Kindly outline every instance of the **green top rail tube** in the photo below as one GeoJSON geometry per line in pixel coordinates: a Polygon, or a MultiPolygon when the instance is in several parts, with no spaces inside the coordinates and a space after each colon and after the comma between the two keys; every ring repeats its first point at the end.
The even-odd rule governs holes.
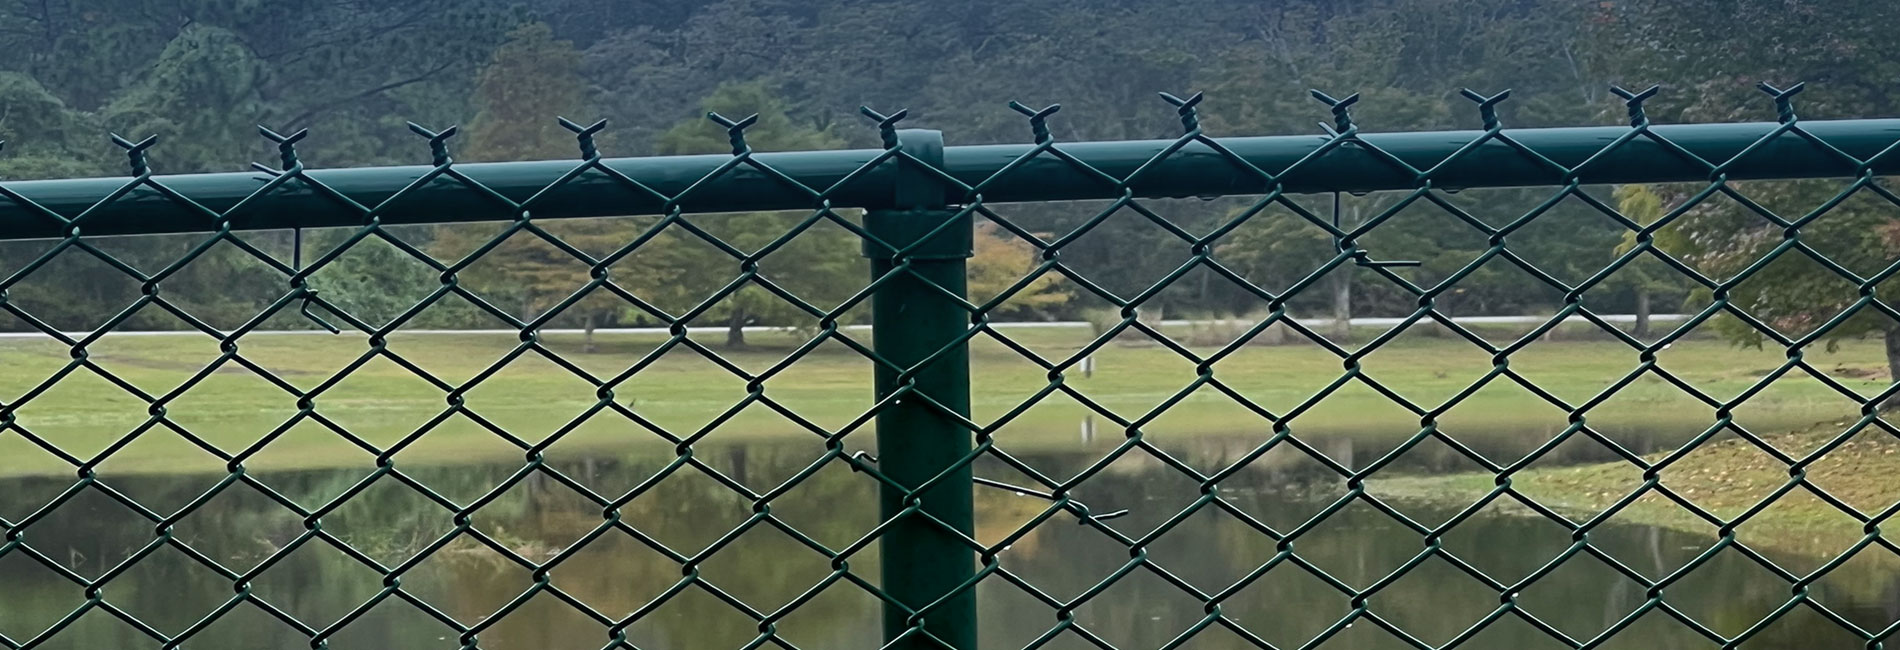
{"type": "MultiPolygon", "coordinates": [[[[1739,160],[1730,160],[1783,125],[1765,123],[1654,125],[1648,130],[1711,164],[1731,163],[1723,170],[1730,180],[1858,176],[1857,166],[1794,132],[1783,132],[1739,160]]],[[[832,188],[828,196],[834,208],[890,208],[896,163],[889,161],[834,188],[882,152],[868,149],[754,154],[755,159],[812,189],[832,188]]],[[[1201,142],[1190,142],[1127,185],[1137,197],[1203,197],[1266,192],[1272,185],[1201,142]]],[[[1416,175],[1360,147],[1343,146],[1328,151],[1278,179],[1286,193],[1358,192],[1417,188],[1416,175]]],[[[983,198],[990,203],[1112,198],[1123,189],[1045,152],[984,187],[983,198]]],[[[210,231],[213,220],[144,185],[87,215],[78,225],[86,236],[210,231]]],[[[1433,187],[1452,189],[1565,184],[1564,174],[1493,137],[1432,175],[1433,187]]],[[[537,218],[592,217],[662,213],[667,201],[594,171],[551,190],[532,206],[537,218]]],[[[294,179],[232,216],[232,227],[242,230],[361,225],[362,214],[294,179]]],[[[1640,135],[1590,165],[1577,178],[1591,184],[1710,181],[1711,168],[1640,135]]],[[[696,191],[677,207],[695,213],[804,209],[816,205],[811,195],[744,164],[696,191]]],[[[513,219],[517,216],[504,205],[449,178],[438,178],[381,209],[384,225],[513,219]]],[[[1560,166],[1578,166],[1633,129],[1611,126],[1508,130],[1509,138],[1560,166]]],[[[726,154],[606,159],[604,165],[662,194],[674,197],[731,158],[726,154]]],[[[575,161],[454,163],[455,170],[516,202],[532,197],[577,167],[575,161]]],[[[42,207],[72,219],[124,186],[126,178],[14,181],[0,185],[42,207]]],[[[1801,121],[1800,129],[1855,159],[1870,160],[1900,141],[1900,119],[1801,121]]],[[[428,165],[308,171],[309,176],[363,205],[376,206],[430,171],[428,165]]],[[[1428,169],[1485,135],[1482,131],[1362,133],[1360,139],[1418,169],[1428,169]]],[[[210,210],[222,212],[258,190],[270,177],[260,172],[156,176],[153,180],[210,210]]],[[[1176,143],[1171,140],[1060,143],[1058,149],[1110,176],[1122,180],[1176,143]]],[[[1311,135],[1220,138],[1218,143],[1262,171],[1279,173],[1326,145],[1331,136],[1311,135]]],[[[1030,144],[945,147],[943,172],[967,184],[979,184],[1036,147],[1030,144]]],[[[68,235],[66,226],[30,207],[0,195],[0,239],[47,238],[68,235]]],[[[1890,171],[1900,163],[1881,159],[1876,173],[1890,171]]],[[[967,197],[946,195],[946,204],[960,204],[967,197]]]]}

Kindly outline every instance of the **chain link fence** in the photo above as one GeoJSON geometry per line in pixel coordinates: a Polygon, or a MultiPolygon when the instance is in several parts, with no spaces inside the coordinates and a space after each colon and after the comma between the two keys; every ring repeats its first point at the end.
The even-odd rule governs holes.
{"type": "Polygon", "coordinates": [[[1860,510],[1806,479],[1808,468],[1864,431],[1898,434],[1877,408],[1900,387],[1864,395],[1809,362],[1806,352],[1865,319],[1900,320],[1876,290],[1900,265],[1862,272],[1836,261],[1802,236],[1851,196],[1900,204],[1878,175],[1891,169],[1900,123],[1889,120],[1802,122],[1794,112],[1795,89],[1768,89],[1779,115],[1775,123],[1657,126],[1642,111],[1654,91],[1624,92],[1630,126],[1505,130],[1496,110],[1506,96],[1471,93],[1481,131],[1365,134],[1350,111],[1357,99],[1314,95],[1332,110],[1324,135],[1218,139],[1202,134],[1195,97],[1168,97],[1184,133],[1173,141],[1060,143],[1049,125],[1058,108],[1011,107],[1024,115],[1033,144],[946,148],[937,132],[898,129],[905,115],[866,110],[884,144],[880,150],[755,153],[746,141],[753,120],[710,115],[730,135],[731,155],[606,159],[593,143],[603,126],[561,122],[578,136],[580,162],[456,163],[453,130],[412,129],[427,142],[428,167],[311,171],[296,154],[304,135],[265,131],[282,160],[247,174],[160,176],[145,161],[154,141],[114,140],[128,153],[133,177],[0,183],[0,239],[53,239],[46,252],[0,281],[0,308],[71,352],[63,368],[0,404],[0,436],[23,440],[68,464],[77,477],[1,524],[0,558],[26,558],[61,576],[84,599],[44,628],[0,627],[0,647],[49,648],[82,616],[110,615],[162,648],[182,647],[240,607],[266,612],[319,649],[385,601],[404,601],[447,628],[460,648],[484,647],[485,631],[549,597],[599,627],[601,648],[651,647],[628,631],[684,593],[709,596],[757,625],[748,647],[798,647],[777,626],[827,590],[867,593],[882,608],[884,648],[976,648],[978,588],[1016,592],[1053,614],[1025,647],[1116,647],[1075,614],[1133,575],[1156,577],[1201,605],[1203,615],[1159,647],[1322,647],[1355,624],[1380,628],[1397,647],[1458,648],[1508,619],[1536,628],[1557,647],[1602,647],[1658,611],[1720,648],[1739,647],[1795,611],[1818,613],[1870,648],[1885,647],[1897,627],[1869,628],[1831,609],[1808,588],[1859,554],[1900,552],[1879,530],[1900,505],[1860,510]],[[89,350],[136,313],[165,311],[217,344],[222,354],[173,389],[157,393],[118,377],[89,350]],[[519,358],[540,357],[593,387],[594,404],[537,441],[490,421],[465,397],[519,358]],[[63,381],[88,372],[106,379],[145,408],[149,418],[95,455],[75,455],[16,415],[63,381]],[[92,331],[65,333],[6,293],[62,255],[95,258],[139,284],[138,298],[92,331]],[[387,343],[433,306],[453,297],[520,333],[512,351],[463,382],[438,376],[387,343]],[[391,362],[440,391],[440,412],[392,444],[378,444],[326,414],[326,393],[370,362],[391,362]],[[230,245],[282,275],[286,285],[264,310],[237,327],[215,327],[164,292],[167,279],[214,247],[230,245]],[[1441,428],[1440,417],[1486,385],[1516,384],[1563,413],[1563,428],[1518,460],[1499,463],[1441,428]],[[214,444],[168,414],[168,407],[219,371],[235,366],[267,379],[296,413],[240,448],[214,444]],[[1811,494],[1864,526],[1860,540],[1811,571],[1795,572],[1738,540],[1736,529],[1790,493],[1811,494]],[[1722,517],[1661,480],[1665,470],[1722,434],[1734,434],[1785,468],[1785,482],[1743,513],[1722,517]],[[1790,454],[1735,421],[1732,410],[1789,373],[1812,376],[1858,407],[1858,417],[1803,454],[1790,454]],[[437,284],[426,297],[383,320],[359,315],[309,285],[313,273],[373,239],[428,267],[437,284]],[[1491,369],[1438,404],[1409,398],[1360,363],[1414,325],[1437,327],[1488,355],[1491,369]],[[1591,427],[1592,410],[1643,378],[1660,378],[1717,413],[1700,433],[1662,455],[1640,455],[1591,427]],[[1514,487],[1513,478],[1552,450],[1577,438],[1597,441],[1644,477],[1599,513],[1560,512],[1514,487]],[[1454,320],[1440,306],[1468,276],[1501,259],[1563,296],[1561,310],[1502,346],[1454,320]],[[173,433],[225,464],[223,479],[180,507],[153,507],[116,488],[100,466],[140,437],[173,433]],[[323,500],[296,499],[247,470],[247,461],[292,429],[314,424],[375,458],[372,472],[323,500]],[[1558,397],[1512,367],[1513,356],[1565,322],[1588,322],[1631,354],[1628,373],[1583,401],[1558,397]],[[608,374],[572,362],[538,333],[584,300],[612,298],[667,330],[663,342],[642,361],[608,374]],[[1442,561],[1497,595],[1495,607],[1451,638],[1425,640],[1382,613],[1374,597],[1425,563],[1442,561]],[[1632,502],[1659,495],[1695,514],[1718,538],[1694,559],[1661,576],[1641,572],[1592,541],[1632,502]],[[1485,492],[1433,526],[1368,491],[1368,482],[1416,446],[1445,444],[1492,479],[1485,492]],[[1287,306],[1340,268],[1370,273],[1417,299],[1400,324],[1356,346],[1302,323],[1287,306]],[[247,568],[222,561],[176,535],[173,527],[222,493],[250,490],[301,521],[300,531],[247,568]],[[1659,352],[1719,318],[1786,352],[1785,363],[1733,398],[1711,395],[1659,363],[1659,352]],[[586,277],[529,319],[493,302],[458,277],[513,237],[542,242],[589,269],[586,277]],[[481,618],[456,617],[405,587],[404,576],[452,544],[472,542],[530,575],[529,584],[481,618]],[[1642,602],[1592,636],[1573,636],[1518,597],[1577,556],[1592,556],[1645,590],[1642,602]],[[1569,531],[1570,542],[1520,578],[1500,580],[1445,546],[1445,536],[1479,512],[1509,502],[1569,531]],[[163,549],[181,552],[231,585],[231,594],[181,628],[153,625],[114,603],[115,581],[163,549]],[[1670,587],[1725,551],[1742,553],[1791,588],[1778,608],[1728,634],[1672,602],[1670,587]],[[750,515],[696,552],[667,544],[622,510],[676,474],[698,474],[750,505],[750,515]],[[1110,218],[1133,215],[1170,234],[1182,263],[1142,291],[1112,291],[1066,260],[1062,252],[1110,218]],[[499,483],[474,495],[446,495],[396,457],[451,419],[473,421],[526,459],[499,483]],[[1657,261],[1708,296],[1707,306],[1644,341],[1585,306],[1584,295],[1638,260],[1657,261]],[[1558,205],[1581,203],[1629,233],[1615,261],[1583,279],[1565,282],[1514,250],[1512,236],[1558,205]],[[1388,575],[1355,585],[1307,559],[1303,538],[1349,507],[1369,506],[1417,538],[1417,551],[1388,575]],[[1348,385],[1373,390],[1417,418],[1416,430],[1368,463],[1342,463],[1301,430],[1302,416],[1348,385]],[[252,583],[304,546],[328,546],[381,577],[380,589],[323,621],[298,616],[252,583]],[[1323,348],[1340,366],[1310,397],[1283,409],[1257,403],[1220,371],[1220,363],[1273,329],[1323,348]],[[757,489],[706,460],[702,444],[715,428],[751,408],[793,421],[815,458],[768,489],[757,489]],[[1272,542],[1275,553],[1236,580],[1211,587],[1182,578],[1148,551],[1189,519],[1216,510],[1272,542]],[[633,611],[604,611],[555,583],[570,559],[607,536],[636,542],[680,570],[633,611]],[[35,536],[36,526],[84,494],[112,499],[149,523],[150,538],[120,561],[88,576],[35,536]],[[1076,379],[1092,354],[1127,336],[1144,339],[1193,365],[1195,376],[1151,409],[1137,413],[1102,402],[1076,379]],[[1213,273],[1267,307],[1219,346],[1183,345],[1145,317],[1142,308],[1190,273],[1213,273]],[[751,602],[700,571],[754,529],[776,529],[829,568],[779,605],[751,602]],[[668,428],[621,390],[662,355],[695,353],[742,383],[699,429],[668,428]],[[631,437],[664,441],[663,466],[626,491],[600,492],[549,462],[548,450],[592,417],[610,417],[631,437]],[[1040,403],[1060,397],[1082,405],[1115,445],[1065,479],[1006,449],[997,433],[1040,403]],[[1154,442],[1149,425],[1202,391],[1216,391],[1258,417],[1262,432],[1212,472],[1180,459],[1154,442]],[[531,482],[560,484],[599,513],[570,545],[527,555],[483,526],[484,507],[531,482]],[[1005,562],[1009,549],[1048,526],[1078,526],[1127,551],[1127,560],[1075,596],[1059,597],[1005,562]],[[426,499],[449,530],[399,554],[365,552],[326,526],[353,498],[393,483],[426,499]],[[1289,646],[1225,613],[1224,604],[1272,571],[1306,572],[1347,607],[1289,646]],[[1141,457],[1191,481],[1199,495],[1146,532],[1126,530],[1076,497],[1127,457],[1141,457]],[[1223,238],[1270,211],[1326,233],[1325,260],[1272,290],[1222,263],[1223,238]],[[845,347],[876,374],[872,404],[843,424],[818,423],[778,397],[784,374],[822,346],[845,347]],[[998,312],[1051,278],[1116,310],[1086,345],[1052,354],[995,325],[998,312]],[[284,314],[365,335],[369,346],[317,382],[291,381],[246,355],[248,338],[284,314]],[[726,261],[720,288],[683,308],[665,307],[629,284],[620,265],[660,236],[690,237],[726,261]],[[1440,210],[1487,240],[1487,248],[1434,283],[1407,274],[1413,250],[1369,250],[1362,242],[1407,207],[1440,210]],[[769,368],[745,368],[705,339],[726,329],[707,314],[743,290],[789,305],[809,335],[769,368]],[[814,227],[848,232],[868,259],[868,277],[838,301],[810,299],[761,263],[814,227]],[[1325,467],[1313,490],[1324,505],[1295,525],[1274,525],[1235,503],[1223,486],[1260,458],[1292,452],[1325,467]],[[842,543],[813,536],[779,515],[811,476],[839,467],[879,491],[877,521],[842,543]],[[1720,198],[1742,205],[1766,243],[1720,273],[1657,242],[1720,198]],[[1803,258],[1855,291],[1792,336],[1779,298],[1749,288],[1779,260],[1803,258]],[[971,416],[971,343],[1001,345],[1035,366],[1046,382],[994,419],[971,416]],[[971,298],[966,266],[978,228],[1033,249],[1033,262],[992,296],[971,298]],[[507,227],[458,258],[441,259],[401,236],[400,226],[461,221],[505,222],[507,227]],[[208,232],[163,269],[137,269],[95,242],[107,235],[208,232]],[[1736,182],[1832,177],[1831,197],[1804,214],[1783,216],[1746,196],[1736,182]],[[639,233],[595,254],[560,237],[558,219],[648,214],[639,233]],[[1246,205],[1207,232],[1190,232],[1147,205],[1165,197],[1241,197],[1246,205]],[[1597,195],[1606,184],[1696,183],[1651,221],[1626,214],[1597,195]],[[1450,200],[1455,191],[1530,186],[1546,193],[1536,207],[1496,224],[1450,200]],[[770,239],[740,247],[700,225],[725,212],[803,211],[770,239]],[[994,488],[1045,500],[1010,531],[978,536],[973,493],[994,488]],[[1106,201],[1072,231],[1039,233],[1007,217],[1017,202],[1106,201]],[[303,259],[270,253],[249,231],[348,226],[350,234],[303,259]],[[1400,198],[1352,226],[1314,205],[1316,194],[1391,191],[1400,198]],[[844,325],[868,307],[870,333],[844,325]],[[979,463],[1009,474],[1008,480],[973,475],[979,463]]]}

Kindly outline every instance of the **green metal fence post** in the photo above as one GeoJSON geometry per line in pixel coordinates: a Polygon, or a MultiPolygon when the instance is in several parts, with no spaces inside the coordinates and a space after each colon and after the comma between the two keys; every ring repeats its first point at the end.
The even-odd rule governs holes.
{"type": "MultiPolygon", "coordinates": [[[[972,448],[972,432],[938,409],[938,405],[968,418],[970,401],[969,354],[963,339],[970,322],[969,313],[951,296],[966,297],[966,259],[972,254],[972,225],[969,215],[945,207],[943,186],[910,161],[898,160],[895,209],[869,211],[864,219],[867,231],[884,244],[865,242],[874,280],[895,272],[872,297],[873,349],[905,373],[879,365],[874,381],[879,401],[907,386],[926,400],[902,397],[876,416],[879,469],[904,488],[885,485],[880,496],[883,520],[898,518],[881,538],[882,588],[899,603],[885,606],[884,631],[888,647],[900,649],[941,649],[938,639],[956,650],[975,650],[977,633],[974,589],[962,588],[975,572],[974,552],[958,535],[974,537],[972,472],[966,459],[972,448]],[[912,632],[912,612],[924,609],[921,628],[929,637],[912,632]],[[933,479],[937,482],[918,492],[917,487],[933,479]]],[[[903,130],[898,135],[903,152],[927,164],[941,165],[943,145],[940,131],[903,130]]]]}

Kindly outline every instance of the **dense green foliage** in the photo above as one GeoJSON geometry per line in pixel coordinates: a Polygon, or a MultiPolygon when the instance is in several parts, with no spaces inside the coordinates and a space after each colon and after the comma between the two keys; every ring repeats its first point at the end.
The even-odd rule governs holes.
{"type": "MultiPolygon", "coordinates": [[[[1589,4],[1554,0],[1024,1],[952,4],[907,0],[727,0],[705,4],[667,0],[546,0],[526,10],[503,0],[299,3],[276,0],[0,0],[0,80],[0,180],[123,174],[124,159],[104,134],[161,137],[151,161],[161,173],[233,170],[276,153],[253,128],[312,129],[302,157],[320,167],[426,162],[428,147],[402,124],[466,125],[451,149],[462,160],[575,158],[574,137],[553,118],[610,122],[600,141],[607,155],[724,152],[730,145],[704,112],[763,115],[749,140],[759,150],[875,145],[876,132],[854,109],[910,107],[915,125],[944,129],[953,144],[1027,141],[1028,125],[1004,103],[1065,104],[1052,123],[1060,140],[1173,137],[1180,125],[1154,92],[1208,91],[1203,122],[1214,135],[1312,133],[1327,113],[1305,90],[1363,94],[1356,119],[1370,131],[1477,127],[1477,112],[1457,90],[1515,91],[1500,111],[1507,126],[1610,124],[1625,118],[1609,86],[1665,85],[1649,112],[1658,122],[1768,119],[1774,108],[1750,83],[1817,82],[1800,104],[1805,118],[1891,113],[1895,43],[1876,29],[1900,10],[1884,2],[1653,0],[1589,4]]],[[[519,319],[589,326],[654,323],[654,313],[599,291],[568,301],[588,280],[586,263],[523,230],[461,273],[464,286],[519,319]]],[[[615,265],[615,283],[673,315],[691,310],[739,277],[739,261],[676,224],[615,265]]],[[[1064,263],[1110,292],[1131,297],[1188,259],[1188,246],[1141,215],[1124,209],[1062,251],[1064,263]]],[[[372,237],[313,274],[312,287],[367,322],[382,323],[438,286],[438,274],[372,237]]],[[[131,303],[139,287],[111,266],[73,250],[10,290],[13,302],[57,328],[90,328],[131,303]]],[[[166,296],[216,326],[236,326],[285,290],[285,278],[231,246],[221,246],[165,281],[166,296]]],[[[1512,248],[1541,271],[1570,283],[1585,279],[1627,247],[1628,231],[1579,201],[1568,201],[1512,235],[1512,248]]],[[[1217,260],[1272,291],[1296,282],[1336,250],[1323,231],[1272,208],[1220,241],[1217,260]]],[[[1358,241],[1376,257],[1421,260],[1402,274],[1424,287],[1440,282],[1488,246],[1483,234],[1422,203],[1408,208],[1358,241]]],[[[864,268],[842,227],[823,222],[761,262],[762,277],[822,307],[846,298],[864,268]]],[[[1550,313],[1562,296],[1507,260],[1494,260],[1437,303],[1459,315],[1550,313]]],[[[1413,310],[1417,298],[1374,273],[1348,266],[1297,296],[1296,316],[1395,315],[1413,310]]],[[[1645,261],[1592,288],[1586,304],[1602,312],[1672,311],[1699,297],[1678,273],[1645,261]]],[[[1197,269],[1147,303],[1170,316],[1252,314],[1262,302],[1210,272],[1197,269]]],[[[1887,211],[1866,200],[1812,226],[1846,258],[1877,266],[1890,242],[1887,211]]],[[[1709,206],[1681,219],[1672,253],[1716,266],[1744,246],[1694,234],[1757,235],[1735,211],[1709,206]]],[[[698,311],[705,327],[798,323],[801,314],[754,284],[698,311]]],[[[1001,311],[1019,319],[1078,318],[1109,303],[1070,283],[1046,278],[1001,311]]],[[[1815,282],[1769,282],[1740,298],[1778,323],[1820,322],[1841,300],[1813,300],[1815,282]]],[[[608,256],[659,222],[654,216],[545,225],[586,255],[608,256]]],[[[749,254],[810,214],[695,217],[693,224],[749,254]]],[[[495,224],[392,231],[451,264],[501,230],[495,224]]],[[[1548,190],[1469,191],[1449,198],[1494,226],[1514,220],[1548,194],[1548,190]]],[[[995,292],[1035,266],[1033,247],[999,239],[978,259],[980,284],[995,292]]],[[[1242,212],[1243,201],[1150,201],[1150,208],[1190,232],[1204,232],[1242,212]]],[[[1029,231],[1060,236],[1090,217],[1101,205],[1023,205],[1000,210],[1029,231]]],[[[140,270],[158,271],[191,245],[192,237],[114,239],[106,248],[140,270]]],[[[1763,202],[1800,213],[1838,190],[1838,184],[1750,185],[1763,202]]],[[[416,325],[493,328],[501,322],[452,297],[416,325]]],[[[1342,197],[1338,219],[1348,227],[1374,217],[1395,197],[1342,197]]],[[[14,270],[49,247],[45,242],[0,243],[0,273],[14,270]]],[[[305,264],[348,237],[338,232],[305,235],[305,264]]],[[[290,260],[288,233],[257,233],[246,239],[290,260]]],[[[146,308],[128,327],[178,328],[175,317],[146,308]]],[[[1672,188],[1652,188],[1658,215],[1689,194],[1672,188]]],[[[1298,199],[1328,217],[1332,196],[1298,199]]],[[[300,317],[278,315],[273,327],[311,327],[300,317]]],[[[1872,319],[1840,334],[1891,329],[1872,319]]],[[[0,316],[0,329],[30,327],[0,316]]],[[[1615,188],[1590,189],[1608,203],[1615,188]]]]}

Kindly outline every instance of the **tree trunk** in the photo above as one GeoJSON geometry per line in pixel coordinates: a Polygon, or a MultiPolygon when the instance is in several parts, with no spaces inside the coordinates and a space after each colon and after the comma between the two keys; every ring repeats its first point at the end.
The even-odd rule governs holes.
{"type": "MultiPolygon", "coordinates": [[[[1352,275],[1356,264],[1346,264],[1332,270],[1333,316],[1333,336],[1339,344],[1351,342],[1352,292],[1352,275]]],[[[1361,224],[1361,208],[1356,204],[1345,210],[1340,195],[1335,192],[1333,206],[1333,219],[1336,226],[1348,231],[1355,229],[1361,224]]]]}
{"type": "Polygon", "coordinates": [[[744,348],[746,344],[744,329],[747,318],[747,314],[744,309],[735,306],[728,318],[728,325],[726,345],[730,348],[744,348]]]}
{"type": "Polygon", "coordinates": [[[729,477],[741,484],[748,484],[748,457],[746,444],[735,444],[730,447],[727,453],[730,464],[729,477]]]}
{"type": "Polygon", "coordinates": [[[1650,335],[1651,301],[1650,291],[1646,288],[1637,289],[1636,298],[1636,306],[1635,321],[1632,334],[1640,338],[1646,338],[1650,335]]]}
{"type": "MultiPolygon", "coordinates": [[[[1889,382],[1900,381],[1900,325],[1886,330],[1884,338],[1886,358],[1889,368],[1889,382]]],[[[1889,399],[1881,405],[1884,411],[1896,406],[1900,406],[1900,395],[1889,399]]]]}
{"type": "Polygon", "coordinates": [[[1333,327],[1335,342],[1340,343],[1351,342],[1352,294],[1352,279],[1346,266],[1333,270],[1332,286],[1333,298],[1333,327]]]}
{"type": "Polygon", "coordinates": [[[1655,575],[1662,575],[1668,572],[1667,563],[1662,553],[1661,542],[1661,528],[1657,526],[1651,526],[1649,529],[1648,542],[1650,555],[1655,568],[1655,575]]]}
{"type": "Polygon", "coordinates": [[[593,354],[598,350],[594,336],[598,324],[599,314],[590,311],[584,318],[583,327],[584,333],[583,354],[593,354]]]}
{"type": "Polygon", "coordinates": [[[1900,617],[1900,589],[1890,588],[1890,593],[1887,604],[1887,613],[1890,620],[1900,617]]]}
{"type": "Polygon", "coordinates": [[[1607,587],[1604,604],[1602,626],[1607,627],[1612,625],[1622,617],[1623,613],[1620,606],[1624,589],[1624,583],[1620,581],[1606,581],[1607,587]]]}
{"type": "MultiPolygon", "coordinates": [[[[1407,330],[1415,329],[1424,336],[1436,338],[1448,338],[1454,336],[1450,328],[1436,319],[1428,317],[1419,320],[1417,324],[1407,330]]],[[[1447,321],[1452,320],[1454,303],[1448,292],[1435,299],[1433,309],[1447,321]]]]}
{"type": "Polygon", "coordinates": [[[1203,268],[1198,270],[1199,274],[1196,303],[1198,308],[1203,309],[1207,309],[1209,305],[1208,295],[1210,290],[1210,281],[1214,273],[1203,268]]]}

